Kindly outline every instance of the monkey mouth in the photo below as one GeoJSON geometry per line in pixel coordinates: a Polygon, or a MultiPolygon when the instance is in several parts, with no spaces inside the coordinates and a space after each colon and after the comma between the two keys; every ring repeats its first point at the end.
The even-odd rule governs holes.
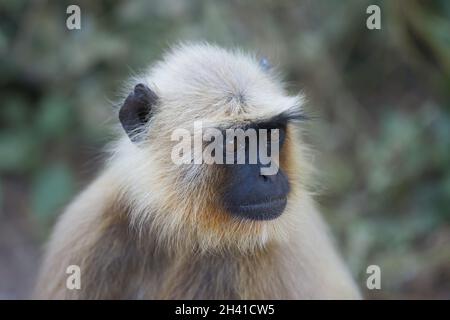
{"type": "Polygon", "coordinates": [[[287,204],[287,197],[282,197],[284,198],[271,199],[267,201],[254,203],[248,203],[235,205],[229,208],[229,211],[234,215],[243,218],[251,220],[272,220],[280,216],[283,212],[287,204]]]}

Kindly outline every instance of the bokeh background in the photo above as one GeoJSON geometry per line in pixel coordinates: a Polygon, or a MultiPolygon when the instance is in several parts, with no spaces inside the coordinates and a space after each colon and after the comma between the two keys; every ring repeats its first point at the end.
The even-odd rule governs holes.
{"type": "Polygon", "coordinates": [[[43,245],[57,216],[74,195],[94,177],[102,162],[104,145],[112,138],[111,125],[115,124],[112,102],[124,81],[156,59],[171,45],[181,40],[206,40],[225,46],[242,47],[269,58],[272,64],[283,70],[290,92],[303,90],[309,98],[307,109],[314,115],[305,137],[315,150],[315,162],[318,169],[318,201],[345,257],[367,298],[431,298],[450,299],[450,1],[433,1],[326,1],[200,1],[35,1],[1,0],[0,8],[0,299],[28,298],[37,271],[43,245]],[[372,264],[380,265],[382,273],[382,290],[366,290],[366,267],[372,264]],[[69,31],[66,27],[66,8],[70,3],[81,6],[81,30],[69,31]],[[366,9],[371,3],[381,6],[382,30],[368,30],[366,9]]]}

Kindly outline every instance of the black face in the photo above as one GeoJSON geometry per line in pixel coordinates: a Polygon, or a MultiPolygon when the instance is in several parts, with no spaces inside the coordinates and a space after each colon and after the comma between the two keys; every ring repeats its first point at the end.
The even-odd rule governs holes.
{"type": "MultiPolygon", "coordinates": [[[[233,215],[244,218],[254,220],[267,220],[274,219],[281,215],[285,208],[287,203],[287,196],[290,190],[289,181],[280,167],[275,175],[261,175],[261,165],[258,157],[258,164],[251,164],[247,161],[243,164],[238,164],[226,165],[226,171],[227,181],[224,189],[223,202],[226,210],[233,215]]],[[[264,128],[271,129],[279,129],[280,135],[279,147],[281,151],[285,135],[285,125],[268,126],[264,125],[264,128]]],[[[268,146],[269,154],[271,149],[270,143],[268,146]]],[[[264,142],[258,141],[259,144],[264,142]]],[[[248,155],[246,157],[248,161],[248,155]]]]}
{"type": "Polygon", "coordinates": [[[247,164],[243,165],[233,165],[228,168],[229,180],[224,196],[224,200],[225,208],[232,214],[241,217],[254,220],[268,220],[276,218],[281,215],[285,208],[287,203],[287,196],[290,190],[288,179],[281,169],[274,175],[263,176],[260,172],[260,165],[254,164],[247,164]]]}

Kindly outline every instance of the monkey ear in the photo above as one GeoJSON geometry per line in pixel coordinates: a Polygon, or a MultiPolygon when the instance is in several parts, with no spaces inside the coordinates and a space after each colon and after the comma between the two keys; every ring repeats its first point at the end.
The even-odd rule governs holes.
{"type": "Polygon", "coordinates": [[[149,88],[143,84],[137,84],[132,93],[129,94],[119,112],[119,119],[122,126],[132,142],[137,142],[139,139],[139,135],[142,131],[146,122],[150,119],[152,106],[155,105],[158,99],[157,95],[149,88]]]}

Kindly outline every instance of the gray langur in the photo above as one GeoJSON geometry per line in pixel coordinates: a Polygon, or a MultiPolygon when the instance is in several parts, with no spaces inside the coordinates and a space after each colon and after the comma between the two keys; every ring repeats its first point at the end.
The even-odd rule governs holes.
{"type": "Polygon", "coordinates": [[[40,299],[345,299],[360,298],[360,293],[330,240],[326,226],[315,206],[307,185],[312,167],[307,155],[308,150],[301,138],[303,118],[302,96],[289,96],[271,68],[259,64],[255,57],[237,50],[227,50],[208,44],[178,45],[140,76],[133,79],[118,113],[122,133],[115,145],[110,159],[101,173],[68,207],[59,219],[49,241],[33,297],[40,299]],[[191,128],[194,121],[202,121],[215,128],[276,128],[280,131],[279,171],[270,177],[260,174],[259,165],[173,164],[171,153],[175,144],[171,136],[176,128],[191,128]],[[67,268],[71,265],[79,266],[81,271],[81,289],[73,290],[66,288],[67,268]]]}

